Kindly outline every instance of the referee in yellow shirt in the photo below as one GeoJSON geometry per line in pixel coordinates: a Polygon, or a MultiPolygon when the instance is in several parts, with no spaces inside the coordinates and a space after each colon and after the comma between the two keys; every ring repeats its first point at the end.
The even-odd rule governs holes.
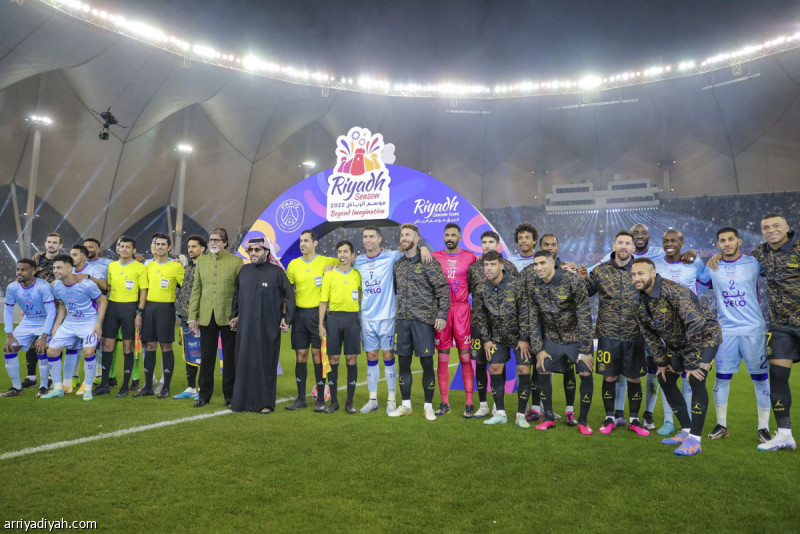
{"type": "Polygon", "coordinates": [[[122,386],[117,394],[118,398],[127,397],[129,382],[134,364],[134,344],[135,330],[141,328],[143,311],[147,295],[148,281],[144,265],[134,259],[135,250],[135,240],[123,235],[117,242],[117,252],[120,259],[109,264],[107,280],[108,292],[108,305],[102,327],[103,340],[102,373],[101,384],[93,390],[94,395],[109,394],[109,376],[113,353],[118,334],[121,329],[123,344],[124,366],[124,376],[122,386]]]}
{"type": "Polygon", "coordinates": [[[152,247],[154,258],[145,268],[147,273],[149,287],[143,317],[141,336],[142,341],[145,345],[144,362],[145,386],[134,397],[150,396],[154,394],[153,381],[157,347],[160,342],[162,353],[164,384],[158,395],[159,399],[170,398],[170,385],[174,367],[174,357],[173,346],[176,315],[175,308],[176,290],[183,281],[184,271],[182,264],[169,258],[168,254],[172,247],[171,239],[167,234],[159,233],[154,235],[152,247]]]}
{"type": "MultiPolygon", "coordinates": [[[[336,268],[324,273],[319,308],[319,333],[321,338],[327,339],[327,351],[331,369],[328,374],[328,381],[330,388],[331,402],[324,412],[332,413],[338,410],[338,371],[340,356],[343,349],[346,357],[347,373],[347,394],[346,411],[350,414],[356,414],[353,399],[358,376],[357,357],[361,350],[361,331],[359,317],[359,302],[361,283],[361,274],[351,267],[356,255],[351,241],[343,240],[336,244],[338,263],[336,268]]],[[[324,396],[324,381],[321,388],[324,396]]]]}
{"type": "Polygon", "coordinates": [[[338,265],[338,259],[316,255],[318,236],[314,230],[305,230],[300,234],[299,246],[302,256],[291,261],[285,271],[290,283],[295,286],[296,300],[296,312],[292,326],[291,339],[292,349],[296,351],[296,364],[295,373],[298,395],[294,403],[285,407],[288,411],[307,407],[306,394],[308,347],[311,345],[318,395],[315,412],[325,412],[324,389],[324,381],[322,371],[321,348],[321,340],[319,336],[319,313],[320,295],[324,271],[327,267],[338,265]]]}

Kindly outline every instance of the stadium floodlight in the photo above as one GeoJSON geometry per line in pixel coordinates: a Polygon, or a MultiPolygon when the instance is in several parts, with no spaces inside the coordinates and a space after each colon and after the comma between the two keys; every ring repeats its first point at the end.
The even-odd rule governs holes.
{"type": "Polygon", "coordinates": [[[26,120],[36,125],[41,126],[50,126],[53,122],[51,118],[47,116],[37,115],[30,115],[26,120]]]}
{"type": "Polygon", "coordinates": [[[177,151],[183,154],[190,154],[194,151],[192,146],[188,144],[182,143],[183,144],[178,144],[176,148],[177,151]]]}
{"type": "Polygon", "coordinates": [[[316,163],[314,161],[306,160],[308,161],[303,161],[301,165],[305,168],[308,169],[313,169],[316,167],[316,163]]]}
{"type": "Polygon", "coordinates": [[[602,81],[599,77],[591,75],[582,78],[578,83],[579,88],[589,91],[595,89],[601,85],[602,81]]]}

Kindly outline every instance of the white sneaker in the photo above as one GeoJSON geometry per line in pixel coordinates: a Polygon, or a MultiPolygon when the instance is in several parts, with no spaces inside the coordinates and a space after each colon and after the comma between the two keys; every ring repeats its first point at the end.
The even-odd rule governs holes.
{"type": "Polygon", "coordinates": [[[481,406],[475,413],[473,417],[478,418],[482,418],[488,415],[489,415],[489,411],[488,406],[481,406]]]}
{"type": "MultiPolygon", "coordinates": [[[[388,414],[389,417],[399,417],[413,414],[412,413],[412,409],[401,404],[395,410],[388,414]]],[[[433,417],[435,418],[435,414],[433,417]]]]}
{"type": "Polygon", "coordinates": [[[387,404],[386,411],[387,415],[394,411],[397,407],[396,400],[387,400],[387,404]]]}
{"type": "Polygon", "coordinates": [[[373,411],[376,411],[379,407],[379,406],[376,400],[370,399],[360,410],[361,413],[369,413],[373,411]]]}
{"type": "Polygon", "coordinates": [[[424,411],[425,419],[429,421],[434,421],[436,420],[436,416],[435,414],[432,406],[428,406],[424,408],[424,411]]]}
{"type": "Polygon", "coordinates": [[[765,451],[775,451],[783,449],[792,450],[796,450],[796,442],[792,435],[787,436],[776,434],[773,438],[765,443],[757,445],[758,450],[765,451]]]}
{"type": "Polygon", "coordinates": [[[519,413],[517,413],[515,419],[515,425],[523,429],[528,429],[532,426],[527,422],[525,418],[525,414],[519,413]]]}

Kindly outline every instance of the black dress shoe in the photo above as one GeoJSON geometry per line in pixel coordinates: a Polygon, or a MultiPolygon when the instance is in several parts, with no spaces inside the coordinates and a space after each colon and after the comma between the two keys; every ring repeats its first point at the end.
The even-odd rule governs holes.
{"type": "Polygon", "coordinates": [[[200,399],[196,401],[193,406],[195,408],[200,408],[210,403],[206,400],[200,399]]]}

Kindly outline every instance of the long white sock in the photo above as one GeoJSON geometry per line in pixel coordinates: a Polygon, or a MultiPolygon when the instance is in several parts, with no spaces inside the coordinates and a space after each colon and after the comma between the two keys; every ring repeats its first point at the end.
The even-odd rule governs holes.
{"type": "Polygon", "coordinates": [[[68,349],[66,352],[66,354],[63,365],[63,381],[61,382],[66,382],[71,385],[73,374],[78,362],[78,354],[76,350],[68,349]]]}
{"type": "Polygon", "coordinates": [[[40,378],[40,388],[47,388],[48,384],[49,374],[49,366],[47,357],[46,353],[37,355],[40,378]]]}
{"type": "MultiPolygon", "coordinates": [[[[62,389],[62,366],[61,355],[54,357],[48,357],[49,369],[49,374],[53,381],[54,390],[62,389]]],[[[69,377],[71,380],[71,373],[69,377]]]]}
{"type": "Polygon", "coordinates": [[[727,427],[727,408],[731,381],[730,379],[722,378],[718,375],[715,381],[713,393],[717,419],[717,424],[727,427]]]}
{"type": "Polygon", "coordinates": [[[627,398],[627,378],[620,376],[617,381],[615,386],[616,390],[615,406],[615,410],[620,411],[624,411],[625,405],[627,398]]]}
{"type": "Polygon", "coordinates": [[[391,360],[384,360],[385,373],[385,377],[390,401],[395,399],[397,379],[397,366],[396,361],[393,357],[391,360]]]}
{"type": "Polygon", "coordinates": [[[756,396],[758,419],[758,428],[760,429],[769,427],[769,419],[771,406],[770,397],[770,389],[768,380],[765,378],[762,380],[754,380],[753,382],[756,396]]]}
{"type": "Polygon", "coordinates": [[[21,390],[22,386],[20,377],[19,366],[18,353],[5,353],[5,367],[12,382],[12,386],[17,390],[21,390]]]}
{"type": "Polygon", "coordinates": [[[654,413],[655,406],[657,401],[660,388],[656,375],[648,373],[646,376],[645,391],[645,412],[654,413]]]}
{"type": "Polygon", "coordinates": [[[369,394],[369,398],[373,400],[377,400],[377,388],[380,375],[380,369],[378,365],[378,361],[368,361],[367,372],[367,382],[369,394]]]}
{"type": "Polygon", "coordinates": [[[85,374],[84,379],[84,386],[91,392],[92,387],[96,369],[97,365],[96,357],[97,356],[93,355],[88,357],[84,357],[84,370],[85,374]]]}

